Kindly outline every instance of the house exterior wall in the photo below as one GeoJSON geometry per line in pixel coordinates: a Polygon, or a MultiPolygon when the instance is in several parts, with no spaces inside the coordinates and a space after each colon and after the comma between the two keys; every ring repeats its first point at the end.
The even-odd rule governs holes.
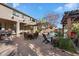
{"type": "Polygon", "coordinates": [[[13,11],[9,9],[8,8],[1,5],[0,6],[0,18],[3,18],[8,20],[12,20],[11,17],[13,11]]]}
{"type": "Polygon", "coordinates": [[[23,13],[21,13],[13,9],[9,8],[1,4],[0,4],[0,20],[2,25],[2,27],[6,27],[6,28],[13,27],[14,26],[14,24],[16,24],[16,32],[18,36],[20,32],[22,31],[26,31],[26,29],[23,27],[23,29],[21,31],[20,26],[22,28],[22,25],[20,25],[21,23],[25,24],[23,26],[26,25],[27,23],[29,23],[29,22],[34,22],[32,21],[34,18],[31,17],[29,16],[24,15],[23,13]],[[11,21],[10,23],[7,23],[8,21],[11,21]],[[5,26],[5,24],[8,24],[5,26]],[[15,23],[13,23],[14,21],[15,23]],[[6,20],[6,23],[5,23],[6,20]],[[13,24],[12,23],[13,23],[13,24]]]}
{"type": "Polygon", "coordinates": [[[22,22],[22,23],[25,23],[27,22],[30,21],[30,17],[26,16],[22,14],[20,14],[19,12],[17,12],[2,5],[0,5],[0,18],[4,18],[4,19],[11,20],[11,21],[16,21],[17,22],[18,21],[22,22]],[[11,18],[14,16],[14,19],[11,18]],[[15,14],[15,15],[14,14],[15,14]]]}

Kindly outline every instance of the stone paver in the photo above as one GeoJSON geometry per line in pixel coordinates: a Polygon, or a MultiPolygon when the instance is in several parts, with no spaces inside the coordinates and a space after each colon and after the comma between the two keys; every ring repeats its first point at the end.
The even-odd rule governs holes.
{"type": "Polygon", "coordinates": [[[50,44],[46,44],[42,42],[43,38],[43,37],[40,36],[36,41],[36,39],[34,40],[26,40],[28,39],[24,40],[23,40],[22,36],[21,38],[15,38],[15,43],[19,44],[18,45],[17,53],[18,52],[17,54],[23,56],[72,56],[72,55],[57,48],[55,48],[50,44]]]}
{"type": "Polygon", "coordinates": [[[12,54],[10,53],[14,53],[16,49],[17,48],[13,45],[10,45],[0,44],[0,56],[7,56],[12,54]]]}

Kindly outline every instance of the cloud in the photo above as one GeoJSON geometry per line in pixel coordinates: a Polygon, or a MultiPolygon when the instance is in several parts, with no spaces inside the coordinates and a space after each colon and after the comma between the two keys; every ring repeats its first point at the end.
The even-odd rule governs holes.
{"type": "Polygon", "coordinates": [[[12,4],[14,8],[18,7],[20,4],[21,3],[14,3],[12,4]]]}
{"type": "Polygon", "coordinates": [[[74,10],[78,8],[78,4],[76,3],[69,3],[64,5],[64,9],[65,11],[68,10],[74,10]]]}
{"type": "Polygon", "coordinates": [[[68,4],[64,4],[63,6],[60,6],[54,10],[54,11],[60,15],[62,17],[59,17],[59,23],[58,24],[59,26],[57,27],[62,27],[60,23],[61,22],[60,19],[61,20],[63,15],[65,11],[69,11],[78,9],[78,6],[79,4],[75,3],[66,3],[68,4]]]}
{"type": "Polygon", "coordinates": [[[57,8],[56,11],[63,10],[63,6],[62,8],[61,6],[57,8]]]}
{"type": "Polygon", "coordinates": [[[63,11],[63,7],[59,6],[55,11],[56,12],[61,13],[63,11]]]}
{"type": "Polygon", "coordinates": [[[64,6],[60,6],[54,11],[59,13],[62,12],[69,11],[78,9],[78,4],[76,3],[66,3],[68,4],[64,4],[64,6]]]}

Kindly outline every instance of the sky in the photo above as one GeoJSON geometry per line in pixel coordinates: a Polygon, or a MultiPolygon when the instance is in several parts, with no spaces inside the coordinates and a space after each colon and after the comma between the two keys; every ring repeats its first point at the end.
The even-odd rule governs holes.
{"type": "Polygon", "coordinates": [[[25,13],[30,16],[34,17],[35,19],[39,20],[47,14],[50,13],[55,13],[59,15],[57,27],[60,28],[63,26],[59,23],[61,23],[61,20],[65,11],[69,11],[79,9],[79,4],[77,3],[8,3],[8,5],[12,7],[25,13]]]}

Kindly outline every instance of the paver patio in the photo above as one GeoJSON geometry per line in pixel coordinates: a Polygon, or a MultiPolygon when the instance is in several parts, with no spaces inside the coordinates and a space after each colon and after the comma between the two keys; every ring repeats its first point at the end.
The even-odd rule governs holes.
{"type": "Polygon", "coordinates": [[[15,55],[16,51],[16,47],[14,45],[10,45],[0,44],[0,56],[10,56],[15,55]]]}
{"type": "Polygon", "coordinates": [[[61,49],[55,48],[50,44],[46,44],[42,42],[43,38],[43,37],[40,36],[36,41],[36,39],[34,40],[26,40],[28,39],[24,40],[23,40],[22,36],[21,38],[15,38],[15,43],[17,43],[17,48],[18,46],[17,51],[17,55],[21,56],[19,55],[24,56],[70,56],[77,55],[79,54],[75,54],[63,51],[61,49]]]}

